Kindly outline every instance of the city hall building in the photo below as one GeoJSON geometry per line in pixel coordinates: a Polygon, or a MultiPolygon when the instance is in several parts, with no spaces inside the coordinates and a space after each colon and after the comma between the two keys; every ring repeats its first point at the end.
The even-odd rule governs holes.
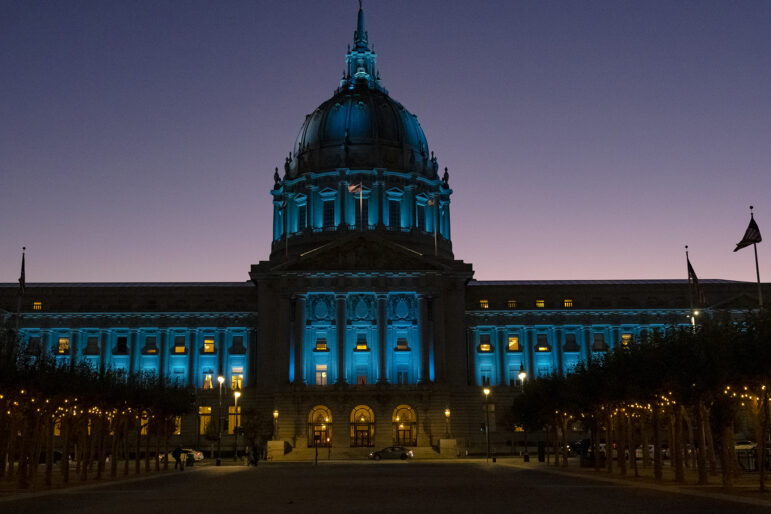
{"type": "MultiPolygon", "coordinates": [[[[474,281],[472,265],[454,256],[451,238],[451,187],[447,169],[441,170],[415,115],[389,96],[380,79],[360,9],[352,48],[346,54],[347,70],[334,95],[306,117],[282,170],[274,170],[269,196],[273,204],[273,237],[268,258],[244,270],[245,281],[232,283],[28,283],[22,304],[21,339],[28,351],[47,352],[63,363],[87,362],[96,369],[121,369],[130,374],[152,372],[197,391],[194,412],[182,419],[180,439],[186,445],[209,448],[203,437],[207,425],[217,415],[221,377],[229,433],[239,422],[232,390],[242,391],[237,410],[254,409],[276,426],[274,438],[285,446],[271,458],[312,458],[314,445],[330,447],[332,456],[364,456],[372,449],[396,444],[412,447],[417,456],[439,455],[440,440],[449,454],[481,450],[486,440],[479,426],[489,417],[491,441],[499,452],[518,439],[507,413],[522,378],[569,372],[576,365],[656,330],[690,323],[691,309],[688,280],[474,281]],[[484,383],[492,388],[488,399],[481,393],[484,383]]],[[[756,284],[721,280],[701,280],[708,304],[701,306],[701,316],[728,316],[758,305],[756,284]]],[[[17,286],[0,284],[0,315],[7,326],[16,312],[17,286]]],[[[222,448],[232,448],[233,435],[228,435],[222,448]]]]}

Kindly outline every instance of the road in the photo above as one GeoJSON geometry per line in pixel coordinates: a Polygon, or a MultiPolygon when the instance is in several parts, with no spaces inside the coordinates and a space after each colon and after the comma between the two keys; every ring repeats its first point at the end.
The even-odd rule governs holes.
{"type": "Polygon", "coordinates": [[[273,512],[282,513],[329,512],[369,512],[470,513],[481,512],[534,513],[671,513],[769,513],[769,508],[621,485],[484,462],[333,462],[322,462],[318,467],[305,463],[260,464],[257,468],[233,467],[203,467],[145,480],[94,488],[79,489],[21,500],[0,502],[0,513],[124,513],[273,512]]]}

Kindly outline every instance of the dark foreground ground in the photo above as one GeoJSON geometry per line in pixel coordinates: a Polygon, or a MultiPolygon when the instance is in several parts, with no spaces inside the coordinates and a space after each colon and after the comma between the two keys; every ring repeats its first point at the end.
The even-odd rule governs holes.
{"type": "Polygon", "coordinates": [[[318,467],[305,463],[260,464],[257,468],[235,467],[202,467],[140,481],[90,488],[80,488],[18,500],[0,502],[0,513],[123,513],[274,512],[374,512],[465,513],[488,512],[524,513],[608,513],[620,514],[643,513],[769,513],[769,507],[752,505],[597,481],[511,466],[481,462],[322,462],[318,467]]]}

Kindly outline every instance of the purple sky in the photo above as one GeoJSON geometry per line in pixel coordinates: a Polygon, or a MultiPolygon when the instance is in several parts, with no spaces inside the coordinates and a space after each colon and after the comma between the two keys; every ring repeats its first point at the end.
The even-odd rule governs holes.
{"type": "MultiPolygon", "coordinates": [[[[478,279],[568,279],[685,278],[684,245],[690,244],[692,262],[700,278],[756,279],[752,249],[731,253],[749,222],[748,205],[755,205],[757,222],[768,241],[759,245],[761,279],[771,279],[771,1],[559,1],[471,2],[463,0],[365,1],[367,28],[376,50],[383,83],[395,99],[417,115],[440,165],[450,169],[453,241],[456,258],[473,263],[478,279]]],[[[249,265],[269,256],[272,211],[269,194],[274,166],[281,167],[304,118],[333,93],[343,69],[346,45],[352,41],[357,7],[355,0],[295,1],[57,1],[7,0],[0,2],[0,283],[18,278],[21,246],[27,245],[27,281],[246,281],[249,265]]]]}

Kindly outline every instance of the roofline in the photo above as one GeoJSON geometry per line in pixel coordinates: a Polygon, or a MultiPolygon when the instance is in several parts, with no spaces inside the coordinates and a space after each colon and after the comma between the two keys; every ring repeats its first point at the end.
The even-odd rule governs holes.
{"type": "MultiPolygon", "coordinates": [[[[123,288],[130,287],[254,287],[253,282],[250,280],[240,282],[78,282],[26,283],[24,287],[29,288],[86,287],[119,287],[123,288]]],[[[18,288],[18,283],[0,283],[0,288],[18,288]]]]}
{"type": "MultiPolygon", "coordinates": [[[[543,285],[649,285],[660,285],[669,284],[673,285],[688,284],[688,279],[634,279],[604,280],[601,279],[597,280],[472,280],[467,284],[470,286],[511,286],[516,285],[520,286],[543,285]]],[[[698,283],[705,284],[754,284],[754,282],[748,282],[719,279],[700,279],[698,283]]]]}

